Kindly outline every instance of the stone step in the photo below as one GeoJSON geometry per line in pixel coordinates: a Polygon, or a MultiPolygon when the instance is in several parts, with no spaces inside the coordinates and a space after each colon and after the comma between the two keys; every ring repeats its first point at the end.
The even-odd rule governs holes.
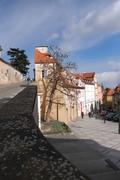
{"type": "Polygon", "coordinates": [[[108,172],[115,172],[115,170],[108,165],[105,161],[104,159],[90,160],[91,161],[87,160],[89,161],[82,161],[79,159],[75,161],[72,160],[68,158],[73,164],[81,170],[81,171],[87,175],[92,175],[108,172]]]}
{"type": "Polygon", "coordinates": [[[96,161],[100,159],[104,159],[102,155],[96,152],[92,153],[94,152],[92,151],[88,150],[90,151],[81,152],[67,153],[65,152],[63,153],[65,157],[66,157],[74,162],[74,161],[77,162],[82,162],[80,163],[91,161],[96,160],[96,161]]]}
{"type": "Polygon", "coordinates": [[[88,176],[93,180],[120,180],[120,171],[116,171],[114,172],[109,172],[101,174],[93,175],[88,176]]]}

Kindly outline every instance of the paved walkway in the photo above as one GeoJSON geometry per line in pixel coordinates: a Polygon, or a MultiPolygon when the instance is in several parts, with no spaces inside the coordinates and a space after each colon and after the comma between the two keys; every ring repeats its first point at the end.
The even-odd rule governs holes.
{"type": "Polygon", "coordinates": [[[103,120],[93,118],[89,119],[88,117],[84,117],[84,119],[79,118],[76,120],[68,124],[71,129],[72,129],[73,135],[50,135],[47,137],[48,139],[56,148],[59,151],[66,157],[82,171],[92,179],[95,180],[120,180],[120,169],[119,171],[120,165],[120,136],[118,133],[118,123],[110,122],[108,122],[104,123],[103,120]]]}
{"type": "Polygon", "coordinates": [[[12,98],[15,96],[21,91],[25,88],[26,83],[25,82],[21,82],[19,83],[5,84],[0,84],[0,108],[12,98]]]}
{"type": "Polygon", "coordinates": [[[116,150],[120,150],[120,134],[118,134],[118,123],[117,123],[110,121],[106,121],[106,123],[103,122],[105,121],[98,119],[85,117],[84,119],[79,118],[75,121],[72,122],[68,124],[77,137],[81,139],[90,139],[96,142],[100,145],[103,146],[103,150],[105,148],[110,148],[112,151],[112,149],[116,150]]]}

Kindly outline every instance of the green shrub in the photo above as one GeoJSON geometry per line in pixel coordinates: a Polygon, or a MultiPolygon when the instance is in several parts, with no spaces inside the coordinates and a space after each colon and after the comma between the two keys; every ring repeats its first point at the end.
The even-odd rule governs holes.
{"type": "Polygon", "coordinates": [[[66,132],[70,132],[70,130],[66,124],[64,123],[58,122],[54,122],[52,125],[53,130],[56,132],[65,133],[66,132]]]}

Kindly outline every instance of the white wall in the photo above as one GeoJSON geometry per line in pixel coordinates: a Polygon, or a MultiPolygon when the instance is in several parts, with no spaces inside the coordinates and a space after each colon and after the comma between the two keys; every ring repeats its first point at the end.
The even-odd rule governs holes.
{"type": "Polygon", "coordinates": [[[95,87],[93,83],[93,85],[91,84],[85,84],[85,103],[86,109],[86,113],[87,115],[90,110],[91,106],[91,105],[92,103],[94,108],[95,100],[95,87]]]}
{"type": "Polygon", "coordinates": [[[84,114],[88,114],[89,111],[90,113],[91,108],[91,104],[93,104],[93,108],[94,108],[95,102],[95,97],[96,99],[95,94],[96,96],[95,91],[95,85],[93,84],[86,84],[82,82],[80,81],[82,80],[77,80],[78,84],[78,86],[83,87],[85,87],[85,89],[80,89],[80,90],[77,97],[78,107],[78,116],[81,116],[81,111],[85,112],[84,113],[84,114]]]}
{"type": "Polygon", "coordinates": [[[18,71],[9,65],[5,63],[0,60],[0,84],[14,83],[17,82],[23,81],[23,75],[18,71]]]}

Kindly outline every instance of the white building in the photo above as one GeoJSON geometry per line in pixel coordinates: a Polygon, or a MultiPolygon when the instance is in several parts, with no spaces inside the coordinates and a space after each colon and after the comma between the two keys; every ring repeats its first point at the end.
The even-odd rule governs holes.
{"type": "Polygon", "coordinates": [[[48,51],[48,47],[46,46],[39,46],[35,48],[35,81],[37,81],[41,80],[41,79],[46,77],[49,73],[50,68],[50,66],[52,70],[53,65],[54,67],[55,61],[51,55],[50,55],[48,51]]]}
{"type": "Polygon", "coordinates": [[[78,86],[82,88],[81,89],[77,91],[77,97],[78,111],[78,116],[80,116],[82,111],[83,112],[85,113],[85,85],[84,81],[83,83],[81,79],[77,79],[78,86]]]}
{"type": "Polygon", "coordinates": [[[89,114],[87,113],[94,109],[95,105],[96,97],[95,89],[96,81],[95,73],[93,72],[89,72],[91,73],[80,73],[75,75],[76,77],[76,81],[77,79],[78,87],[79,85],[82,89],[81,88],[78,94],[78,115],[80,116],[82,111],[83,112],[85,113],[83,114],[89,114]]]}
{"type": "Polygon", "coordinates": [[[90,83],[90,84],[86,82],[85,85],[85,114],[87,114],[94,108],[95,104],[95,99],[96,101],[95,96],[95,85],[92,83],[90,83]]]}

